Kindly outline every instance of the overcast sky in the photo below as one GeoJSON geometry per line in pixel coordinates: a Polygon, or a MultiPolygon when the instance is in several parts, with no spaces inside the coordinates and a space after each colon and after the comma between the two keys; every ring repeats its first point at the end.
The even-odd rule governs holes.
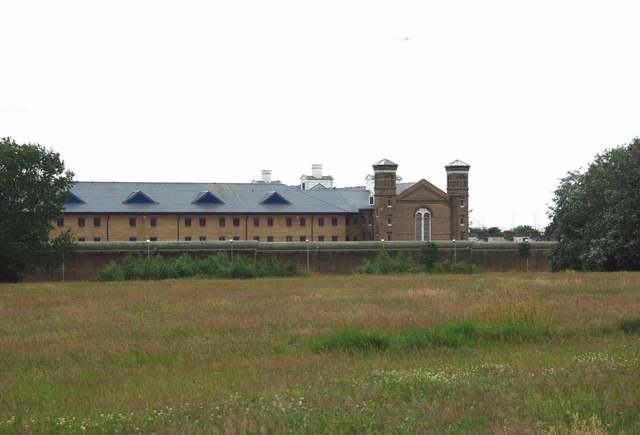
{"type": "Polygon", "coordinates": [[[586,167],[596,154],[640,136],[640,2],[636,1],[353,1],[262,1],[47,1],[3,0],[0,4],[0,137],[11,136],[19,143],[36,142],[59,152],[80,181],[251,182],[266,168],[286,184],[298,184],[302,174],[310,174],[312,163],[323,163],[325,175],[333,175],[337,187],[363,185],[373,163],[385,157],[397,163],[404,182],[425,179],[446,190],[444,165],[458,158],[470,165],[470,206],[474,226],[545,225],[553,191],[567,171],[586,167]]]}

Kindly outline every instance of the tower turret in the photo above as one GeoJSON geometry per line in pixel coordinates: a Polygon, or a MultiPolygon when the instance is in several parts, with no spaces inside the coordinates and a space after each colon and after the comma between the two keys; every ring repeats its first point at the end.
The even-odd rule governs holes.
{"type": "Polygon", "coordinates": [[[467,240],[469,228],[468,204],[469,190],[469,178],[468,180],[470,166],[460,160],[456,160],[445,166],[447,177],[447,192],[450,198],[451,218],[451,238],[458,240],[467,240]]]}
{"type": "Polygon", "coordinates": [[[395,204],[396,192],[397,164],[387,159],[383,159],[373,165],[374,175],[374,239],[379,240],[383,239],[390,240],[393,238],[393,208],[395,204]]]}

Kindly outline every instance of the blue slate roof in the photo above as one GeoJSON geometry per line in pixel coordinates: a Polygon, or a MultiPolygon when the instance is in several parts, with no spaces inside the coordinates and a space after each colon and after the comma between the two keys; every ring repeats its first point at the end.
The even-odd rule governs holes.
{"type": "Polygon", "coordinates": [[[184,214],[217,213],[233,214],[250,213],[288,213],[357,213],[359,208],[369,198],[366,190],[344,193],[337,189],[306,191],[282,184],[240,183],[161,183],[127,182],[78,182],[71,188],[71,194],[80,201],[67,202],[64,209],[65,213],[180,213],[184,214]],[[203,192],[208,192],[220,201],[196,201],[202,197],[203,192]],[[154,202],[125,202],[132,197],[149,197],[154,202]],[[265,202],[265,198],[282,197],[284,201],[265,202]]]}
{"type": "MultiPolygon", "coordinates": [[[[362,209],[370,209],[369,200],[370,193],[364,187],[329,189],[305,190],[277,183],[156,183],[134,182],[77,182],[72,188],[69,194],[69,200],[64,207],[64,213],[100,214],[105,213],[125,213],[132,214],[147,213],[198,214],[209,213],[232,214],[282,214],[323,213],[332,214],[357,213],[362,209]]],[[[397,183],[397,193],[399,194],[415,183],[397,183]]]]}

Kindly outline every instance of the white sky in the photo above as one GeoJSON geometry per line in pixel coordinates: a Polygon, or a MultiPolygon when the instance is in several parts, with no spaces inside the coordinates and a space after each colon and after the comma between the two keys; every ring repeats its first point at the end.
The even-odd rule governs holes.
{"type": "Polygon", "coordinates": [[[334,176],[337,187],[362,185],[374,162],[386,157],[396,163],[405,182],[424,178],[446,190],[444,165],[458,158],[470,164],[470,204],[474,226],[546,225],[546,212],[559,178],[593,160],[594,155],[640,135],[640,1],[349,1],[263,1],[47,1],[3,0],[0,4],[0,137],[11,136],[19,143],[36,142],[58,151],[80,181],[141,181],[248,182],[259,177],[262,169],[272,169],[274,179],[297,185],[302,174],[311,174],[311,163],[324,163],[324,174],[334,176]]]}

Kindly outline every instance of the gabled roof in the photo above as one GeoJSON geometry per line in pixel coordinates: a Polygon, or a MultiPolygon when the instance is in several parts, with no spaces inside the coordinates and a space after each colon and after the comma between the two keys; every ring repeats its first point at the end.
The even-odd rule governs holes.
{"type": "Polygon", "coordinates": [[[449,198],[448,194],[429,182],[423,179],[415,183],[398,194],[397,198],[402,200],[402,198],[410,195],[414,192],[422,188],[426,189],[434,195],[434,196],[444,200],[448,200],[449,198]]]}
{"type": "Polygon", "coordinates": [[[290,204],[290,202],[276,191],[271,191],[266,193],[265,197],[263,199],[260,203],[263,204],[277,204],[279,205],[290,204]]]}
{"type": "Polygon", "coordinates": [[[67,197],[65,203],[70,204],[83,204],[84,202],[83,200],[76,195],[70,191],[68,192],[67,193],[67,197]]]}
{"type": "Polygon", "coordinates": [[[192,204],[222,204],[225,203],[216,196],[212,193],[209,190],[199,192],[195,199],[193,200],[192,204]]]}
{"type": "Polygon", "coordinates": [[[157,202],[140,190],[137,190],[130,193],[125,199],[122,203],[129,204],[157,204],[157,202]]]}

